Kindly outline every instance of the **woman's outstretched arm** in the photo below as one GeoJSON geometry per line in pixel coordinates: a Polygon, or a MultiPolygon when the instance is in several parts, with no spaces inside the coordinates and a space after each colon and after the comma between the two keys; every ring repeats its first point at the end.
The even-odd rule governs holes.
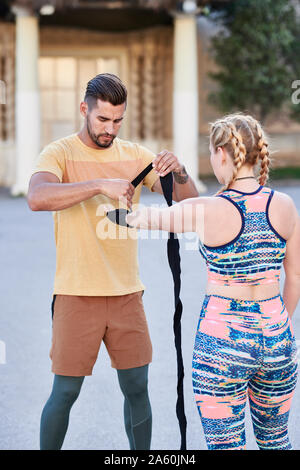
{"type": "Polygon", "coordinates": [[[126,222],[133,227],[148,230],[161,230],[175,233],[194,232],[201,236],[204,228],[204,211],[208,198],[204,197],[186,199],[171,206],[165,208],[147,207],[127,214],[126,218],[126,222]]]}

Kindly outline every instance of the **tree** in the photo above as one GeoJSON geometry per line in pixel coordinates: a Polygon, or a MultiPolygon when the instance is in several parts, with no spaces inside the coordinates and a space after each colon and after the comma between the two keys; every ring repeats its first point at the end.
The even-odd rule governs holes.
{"type": "MultiPolygon", "coordinates": [[[[292,82],[298,78],[296,74],[300,72],[300,67],[298,63],[300,45],[299,40],[299,26],[294,6],[290,0],[236,0],[225,6],[219,21],[224,25],[222,31],[212,39],[213,53],[219,70],[209,75],[219,83],[219,90],[209,96],[209,101],[225,112],[230,112],[237,109],[252,112],[263,122],[270,113],[281,108],[285,105],[291,106],[292,82]]],[[[295,105],[291,114],[292,118],[300,120],[300,111],[295,105]]]]}
{"type": "MultiPolygon", "coordinates": [[[[297,81],[298,90],[296,92],[298,101],[300,96],[299,92],[300,70],[300,64],[299,60],[300,54],[300,26],[297,22],[294,26],[293,32],[295,39],[290,50],[290,59],[292,74],[293,83],[297,81]]],[[[300,103],[294,103],[296,104],[291,103],[291,118],[297,121],[300,122],[300,103]]],[[[295,91],[294,89],[292,95],[295,91]]],[[[300,1],[299,4],[300,7],[300,1]]]]}

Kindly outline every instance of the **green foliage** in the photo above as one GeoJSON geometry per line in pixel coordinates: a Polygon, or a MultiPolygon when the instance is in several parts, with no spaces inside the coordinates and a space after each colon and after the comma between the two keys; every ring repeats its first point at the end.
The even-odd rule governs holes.
{"type": "MultiPolygon", "coordinates": [[[[234,0],[225,8],[219,21],[225,26],[212,42],[215,61],[218,66],[218,71],[209,75],[219,83],[219,91],[211,94],[209,98],[211,102],[224,112],[230,112],[237,109],[253,113],[263,122],[268,114],[285,106],[291,106],[292,86],[293,81],[300,78],[300,67],[299,63],[300,51],[299,30],[300,26],[297,20],[294,7],[289,0],[234,0]]],[[[294,105],[292,112],[292,118],[300,120],[300,105],[294,105]]]]}
{"type": "MultiPolygon", "coordinates": [[[[269,179],[268,184],[274,182],[272,181],[283,180],[299,180],[299,184],[300,182],[300,167],[298,166],[291,167],[289,166],[290,167],[270,168],[269,179]]],[[[205,182],[216,182],[216,178],[214,174],[213,173],[207,174],[202,174],[201,172],[201,176],[199,173],[199,178],[205,182]]],[[[298,181],[297,182],[298,185],[298,181]]]]}
{"type": "MultiPolygon", "coordinates": [[[[295,39],[289,52],[290,63],[292,72],[293,80],[294,81],[300,80],[300,25],[296,24],[294,27],[293,32],[295,39]]],[[[298,104],[291,104],[291,118],[297,121],[300,122],[300,103],[298,104]]],[[[297,95],[299,100],[300,95],[298,91],[297,95]]]]}
{"type": "Polygon", "coordinates": [[[278,168],[270,169],[270,175],[269,173],[270,180],[287,179],[300,179],[300,167],[285,167],[283,168],[278,168]]]}

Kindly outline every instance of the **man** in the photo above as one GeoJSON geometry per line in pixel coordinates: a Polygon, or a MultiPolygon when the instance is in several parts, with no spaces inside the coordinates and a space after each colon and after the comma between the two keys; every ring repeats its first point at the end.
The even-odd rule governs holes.
{"type": "Polygon", "coordinates": [[[85,121],[80,132],[52,143],[46,147],[40,155],[29,184],[28,199],[29,207],[35,211],[53,211],[55,228],[56,253],[56,271],[52,307],[53,322],[52,345],[50,354],[54,379],[52,392],[43,410],[41,418],[40,449],[61,449],[67,429],[70,409],[78,396],[85,376],[91,375],[102,339],[110,356],[112,367],[117,369],[119,383],[124,396],[124,413],[125,427],[131,449],[150,449],[152,421],[151,408],[147,391],[148,366],[152,359],[152,348],[142,301],[144,287],[139,278],[138,269],[136,237],[105,236],[102,223],[111,223],[99,209],[108,201],[116,207],[120,200],[129,208],[139,202],[142,184],[135,189],[130,182],[152,161],[155,168],[144,178],[143,183],[152,191],[162,193],[159,175],[163,176],[172,171],[174,175],[174,186],[173,197],[175,201],[198,196],[195,185],[175,155],[165,150],[156,156],[144,147],[116,138],[126,111],[127,90],[119,78],[111,74],[101,74],[89,81],[80,111],[85,121]]]}

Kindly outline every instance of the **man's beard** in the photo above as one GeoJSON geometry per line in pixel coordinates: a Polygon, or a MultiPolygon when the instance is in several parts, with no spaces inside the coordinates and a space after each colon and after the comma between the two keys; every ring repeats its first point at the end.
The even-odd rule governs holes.
{"type": "Polygon", "coordinates": [[[89,136],[94,143],[100,148],[107,148],[111,146],[116,136],[117,135],[110,135],[106,133],[97,135],[92,132],[89,120],[89,118],[87,115],[87,131],[89,136]],[[111,141],[106,144],[102,144],[98,139],[102,136],[111,137],[111,141]]]}

